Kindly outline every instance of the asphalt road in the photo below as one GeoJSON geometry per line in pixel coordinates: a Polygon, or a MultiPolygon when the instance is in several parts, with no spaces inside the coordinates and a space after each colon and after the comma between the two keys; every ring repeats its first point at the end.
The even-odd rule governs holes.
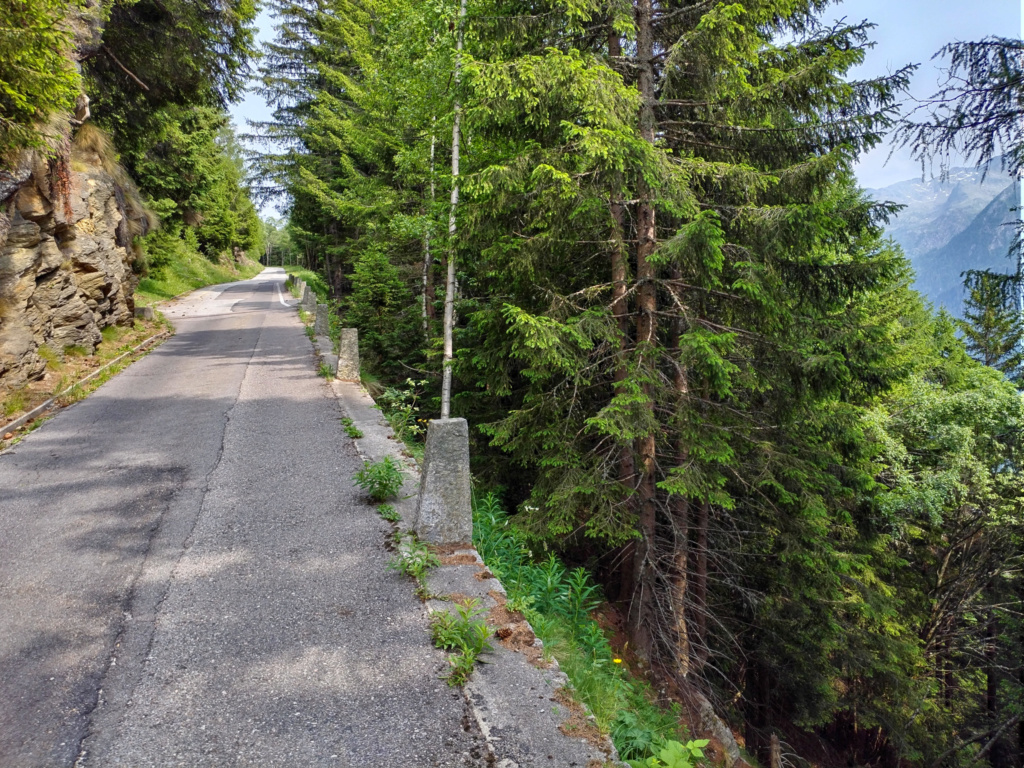
{"type": "Polygon", "coordinates": [[[165,310],[178,329],[174,337],[81,402],[59,414],[0,458],[0,768],[147,766],[275,766],[359,768],[477,765],[475,736],[464,729],[465,701],[440,679],[445,657],[430,646],[424,608],[413,596],[410,584],[388,568],[388,529],[350,483],[360,462],[339,421],[339,409],[324,381],[315,376],[312,349],[293,310],[283,304],[281,272],[267,272],[253,280],[203,290],[165,310]]]}

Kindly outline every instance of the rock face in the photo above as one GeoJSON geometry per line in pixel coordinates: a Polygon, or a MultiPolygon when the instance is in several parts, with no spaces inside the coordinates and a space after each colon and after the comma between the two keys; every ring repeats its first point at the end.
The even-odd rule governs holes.
{"type": "Polygon", "coordinates": [[[46,363],[37,351],[45,344],[60,356],[71,345],[93,352],[105,326],[132,323],[134,310],[132,295],[138,279],[131,270],[135,255],[131,248],[129,218],[122,191],[94,153],[72,152],[69,169],[70,191],[65,201],[51,191],[51,164],[30,156],[0,181],[0,210],[0,392],[18,387],[42,375],[46,363]]]}

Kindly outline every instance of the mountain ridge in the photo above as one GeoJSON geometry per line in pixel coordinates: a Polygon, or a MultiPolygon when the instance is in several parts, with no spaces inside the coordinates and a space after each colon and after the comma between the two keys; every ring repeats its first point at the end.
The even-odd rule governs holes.
{"type": "Polygon", "coordinates": [[[942,306],[959,316],[963,309],[962,272],[973,269],[989,269],[1004,273],[1016,271],[1016,263],[1008,257],[1014,234],[1013,222],[1018,218],[1012,210],[1019,205],[1016,182],[1003,172],[998,157],[982,168],[954,168],[940,178],[905,180],[886,187],[864,190],[868,195],[879,202],[894,202],[905,206],[886,227],[887,232],[902,248],[916,273],[915,287],[937,307],[942,306]]]}

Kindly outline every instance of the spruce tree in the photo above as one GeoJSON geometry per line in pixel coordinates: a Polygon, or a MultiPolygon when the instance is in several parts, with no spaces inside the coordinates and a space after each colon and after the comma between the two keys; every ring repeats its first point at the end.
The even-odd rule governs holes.
{"type": "Polygon", "coordinates": [[[1017,382],[1021,380],[1024,357],[1024,320],[1017,303],[1021,288],[1021,280],[1018,276],[995,273],[989,270],[979,271],[972,270],[963,274],[965,288],[968,294],[965,300],[964,320],[958,324],[965,338],[967,349],[976,360],[1001,371],[1011,380],[1017,382]]]}

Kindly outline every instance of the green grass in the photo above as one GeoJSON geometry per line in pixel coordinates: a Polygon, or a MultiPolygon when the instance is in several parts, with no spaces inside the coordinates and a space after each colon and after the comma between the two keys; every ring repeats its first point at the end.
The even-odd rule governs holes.
{"type": "Polygon", "coordinates": [[[656,756],[668,741],[685,741],[678,705],[663,706],[657,702],[648,684],[632,676],[616,656],[602,629],[590,614],[602,601],[599,589],[584,568],[568,569],[553,555],[544,560],[535,560],[524,540],[516,531],[493,494],[474,501],[474,544],[487,566],[501,581],[508,593],[508,609],[522,611],[544,643],[546,653],[555,658],[570,680],[574,696],[588,707],[600,729],[610,734],[623,760],[644,760],[656,756]]]}
{"type": "Polygon", "coordinates": [[[9,417],[24,409],[27,401],[24,390],[16,390],[7,394],[3,399],[0,409],[5,417],[9,417]]]}
{"type": "Polygon", "coordinates": [[[397,523],[401,521],[401,516],[393,505],[387,504],[380,504],[377,508],[378,514],[385,520],[389,522],[397,523]]]}
{"type": "Polygon", "coordinates": [[[293,276],[297,279],[302,279],[316,295],[318,302],[327,302],[330,293],[328,285],[324,278],[319,274],[310,270],[298,266],[291,265],[283,267],[287,273],[293,276]]]}
{"type": "Polygon", "coordinates": [[[51,370],[58,370],[61,366],[61,360],[60,356],[57,352],[47,345],[42,345],[37,349],[37,353],[46,363],[46,367],[51,370]]]}
{"type": "Polygon", "coordinates": [[[101,329],[102,343],[106,344],[115,343],[121,339],[129,331],[126,328],[115,325],[111,325],[101,329]]]}
{"type": "Polygon", "coordinates": [[[143,278],[135,292],[136,303],[141,306],[148,306],[164,300],[171,299],[193,290],[211,285],[251,278],[264,269],[259,264],[235,269],[216,264],[199,254],[192,254],[183,258],[174,260],[143,278]]]}

